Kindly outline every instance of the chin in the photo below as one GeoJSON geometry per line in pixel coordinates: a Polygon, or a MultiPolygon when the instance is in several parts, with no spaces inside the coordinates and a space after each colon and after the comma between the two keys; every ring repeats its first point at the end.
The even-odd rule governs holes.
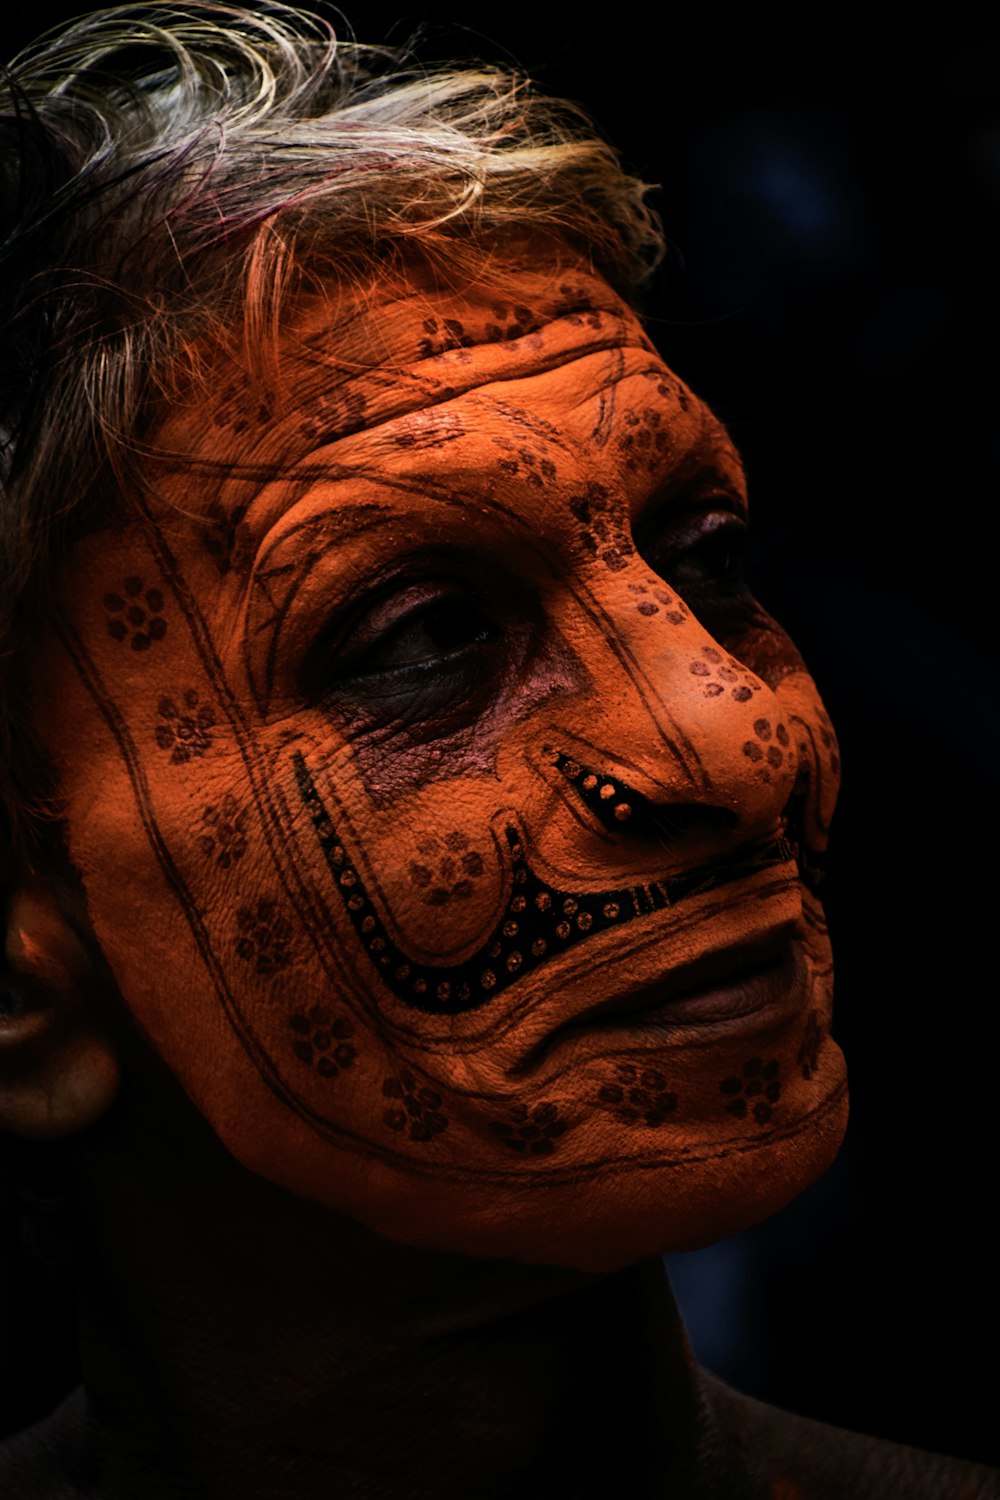
{"type": "Polygon", "coordinates": [[[567,1268],[596,1274],[614,1272],[651,1255],[698,1248],[742,1231],[781,1209],[825,1173],[837,1154],[847,1122],[848,1101],[843,1058],[832,1044],[809,1096],[809,1107],[765,1135],[732,1137],[728,1142],[685,1139],[676,1131],[657,1137],[655,1147],[632,1132],[608,1129],[602,1139],[595,1131],[578,1161],[516,1170],[486,1180],[443,1168],[437,1174],[404,1175],[382,1163],[370,1165],[346,1200],[343,1174],[332,1191],[299,1181],[284,1184],[353,1216],[384,1237],[418,1250],[567,1268]]]}

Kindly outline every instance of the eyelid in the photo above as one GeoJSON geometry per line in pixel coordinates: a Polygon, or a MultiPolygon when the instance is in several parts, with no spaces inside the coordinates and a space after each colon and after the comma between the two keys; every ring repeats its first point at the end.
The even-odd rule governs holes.
{"type": "Polygon", "coordinates": [[[455,579],[446,577],[415,579],[409,570],[381,583],[336,615],[320,632],[309,648],[302,666],[301,679],[306,687],[319,672],[327,680],[332,663],[342,658],[346,646],[346,665],[353,659],[360,660],[369,651],[390,638],[397,629],[419,614],[421,609],[445,597],[463,592],[463,586],[455,579]]]}
{"type": "MultiPolygon", "coordinates": [[[[338,647],[345,639],[381,609],[389,610],[395,602],[412,591],[426,590],[429,599],[437,589],[472,587],[471,581],[462,581],[463,558],[458,556],[443,557],[438,549],[421,549],[406,556],[395,558],[386,566],[359,578],[353,591],[347,592],[331,610],[309,649],[309,657],[318,651],[327,654],[338,647]]],[[[393,621],[386,621],[386,628],[392,628],[393,621]]],[[[399,611],[400,618],[406,613],[406,608],[399,611]]]]}
{"type": "Polygon", "coordinates": [[[688,523],[692,541],[704,533],[704,528],[697,525],[699,521],[703,522],[713,515],[721,515],[732,521],[735,527],[745,531],[750,528],[743,504],[734,496],[724,491],[697,498],[681,508],[676,498],[655,503],[637,520],[633,529],[636,544],[641,547],[644,542],[658,541],[671,532],[677,533],[688,523]]]}
{"type": "Polygon", "coordinates": [[[397,628],[418,616],[421,610],[446,598],[461,596],[465,591],[451,580],[413,582],[378,598],[349,625],[348,632],[352,638],[360,634],[362,638],[358,648],[363,651],[368,645],[389,638],[397,628]]]}

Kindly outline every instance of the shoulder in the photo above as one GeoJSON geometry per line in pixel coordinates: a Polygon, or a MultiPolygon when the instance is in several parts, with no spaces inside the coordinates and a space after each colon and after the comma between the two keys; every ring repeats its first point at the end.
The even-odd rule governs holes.
{"type": "Polygon", "coordinates": [[[47,1418],[0,1444],[0,1495],[5,1500],[103,1500],[97,1483],[93,1421],[83,1389],[79,1388],[47,1418]]]}
{"type": "Polygon", "coordinates": [[[788,1413],[739,1394],[707,1372],[702,1371],[702,1388],[716,1423],[751,1472],[756,1473],[774,1500],[1000,1500],[1000,1470],[962,1461],[846,1431],[788,1413]]]}

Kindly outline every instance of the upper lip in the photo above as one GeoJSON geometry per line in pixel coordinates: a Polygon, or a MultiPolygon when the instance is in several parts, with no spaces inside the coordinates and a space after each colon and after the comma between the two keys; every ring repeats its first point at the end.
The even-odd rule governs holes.
{"type": "Polygon", "coordinates": [[[573,1015],[538,1041],[515,1071],[521,1072],[536,1065],[555,1041],[569,1031],[589,1027],[608,1017],[628,1014],[639,1015],[735,979],[748,977],[757,971],[774,965],[787,956],[798,926],[790,920],[745,942],[706,953],[688,963],[678,966],[644,985],[600,1000],[573,1015]]]}

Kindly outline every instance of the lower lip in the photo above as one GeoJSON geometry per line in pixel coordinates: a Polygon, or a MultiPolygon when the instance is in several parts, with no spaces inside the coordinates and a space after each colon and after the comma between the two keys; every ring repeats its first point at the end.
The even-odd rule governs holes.
{"type": "Polygon", "coordinates": [[[803,996],[807,981],[807,974],[799,943],[789,942],[785,948],[771,960],[725,980],[710,982],[704,987],[641,1010],[619,1012],[571,1023],[554,1039],[559,1040],[571,1033],[578,1036],[610,1032],[669,1034],[682,1028],[728,1022],[786,1006],[803,996]]]}

